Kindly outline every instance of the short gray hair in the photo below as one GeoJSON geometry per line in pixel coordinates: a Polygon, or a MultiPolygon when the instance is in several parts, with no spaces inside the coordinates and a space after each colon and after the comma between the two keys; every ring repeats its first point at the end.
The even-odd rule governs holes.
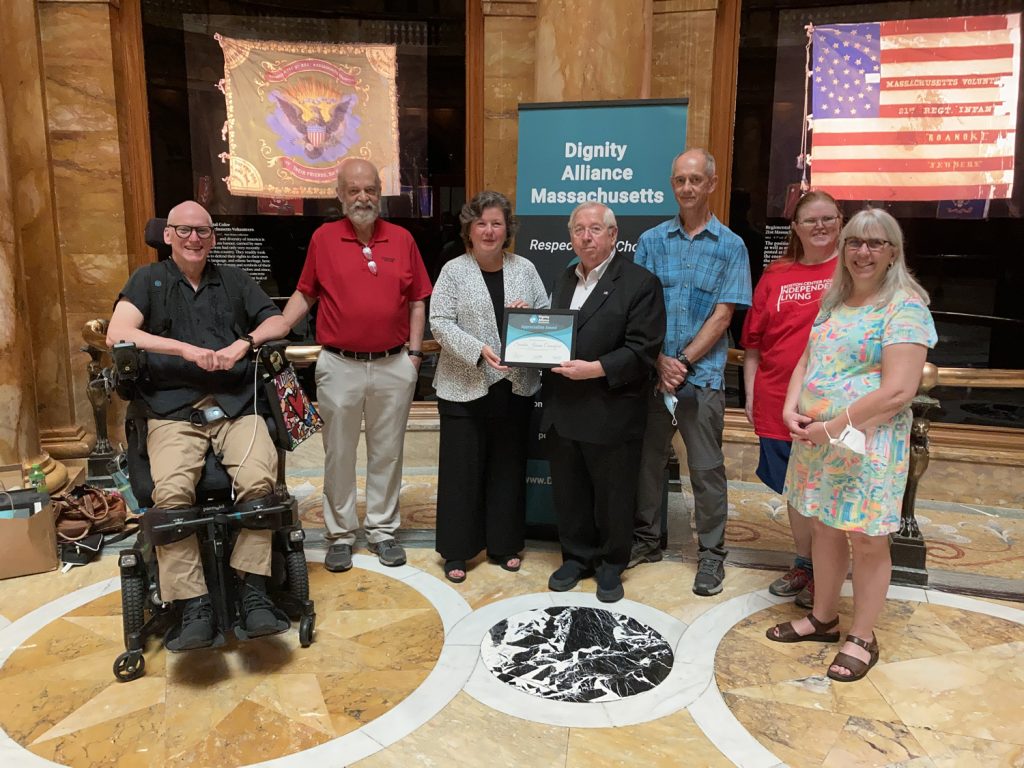
{"type": "Polygon", "coordinates": [[[577,206],[571,213],[568,222],[568,228],[571,234],[577,214],[582,211],[591,208],[600,208],[604,210],[603,219],[604,226],[607,228],[617,227],[617,223],[615,215],[611,208],[604,204],[597,201],[587,201],[577,206]]]}

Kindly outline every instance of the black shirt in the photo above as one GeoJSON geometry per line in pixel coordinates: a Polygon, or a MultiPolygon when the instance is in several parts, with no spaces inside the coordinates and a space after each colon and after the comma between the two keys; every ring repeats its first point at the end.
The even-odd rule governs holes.
{"type": "MultiPolygon", "coordinates": [[[[143,330],[207,349],[217,350],[229,345],[270,317],[281,313],[269,297],[246,272],[234,267],[207,262],[201,277],[198,289],[194,289],[172,259],[141,267],[129,279],[119,296],[134,305],[143,315],[143,330]]],[[[194,403],[211,394],[231,419],[251,408],[254,391],[253,363],[250,357],[243,358],[229,371],[206,371],[181,357],[149,352],[147,356],[147,377],[139,388],[153,415],[164,418],[187,418],[194,403]]]]}

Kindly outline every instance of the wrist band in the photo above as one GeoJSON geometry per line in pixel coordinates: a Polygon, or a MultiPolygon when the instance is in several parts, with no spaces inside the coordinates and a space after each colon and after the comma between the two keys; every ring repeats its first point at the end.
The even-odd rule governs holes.
{"type": "Polygon", "coordinates": [[[419,350],[413,350],[408,350],[408,355],[413,357],[422,358],[424,357],[424,353],[419,350]]]}

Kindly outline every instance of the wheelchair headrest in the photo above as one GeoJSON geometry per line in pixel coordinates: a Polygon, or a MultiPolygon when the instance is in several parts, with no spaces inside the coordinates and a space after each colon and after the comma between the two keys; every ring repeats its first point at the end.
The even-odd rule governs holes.
{"type": "Polygon", "coordinates": [[[164,242],[163,233],[167,223],[167,218],[152,218],[148,220],[145,229],[145,240],[146,244],[155,249],[160,259],[170,258],[171,253],[171,247],[164,242]]]}

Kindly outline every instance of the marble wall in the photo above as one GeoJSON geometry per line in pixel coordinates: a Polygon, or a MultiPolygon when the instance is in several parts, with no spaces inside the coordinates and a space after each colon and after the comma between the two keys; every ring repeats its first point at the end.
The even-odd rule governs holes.
{"type": "Polygon", "coordinates": [[[115,3],[66,0],[38,0],[38,13],[59,254],[59,275],[67,324],[62,330],[70,374],[73,423],[92,434],[95,428],[90,404],[85,394],[87,355],[80,353],[82,324],[89,319],[108,316],[115,297],[128,276],[128,252],[125,223],[125,199],[113,52],[115,3]]]}
{"type": "Polygon", "coordinates": [[[50,150],[39,39],[39,26],[35,0],[8,0],[0,13],[0,46],[3,63],[0,72],[7,96],[4,101],[8,122],[8,144],[12,182],[15,192],[12,203],[15,228],[22,247],[27,306],[38,401],[38,423],[42,444],[57,456],[83,455],[91,445],[84,430],[75,421],[73,386],[70,370],[70,352],[65,304],[61,299],[62,267],[56,234],[50,150]]]}
{"type": "Polygon", "coordinates": [[[710,137],[712,70],[718,0],[513,0],[484,3],[484,185],[514,196],[517,159],[517,108],[518,102],[690,97],[686,146],[706,146],[710,137]]]}

